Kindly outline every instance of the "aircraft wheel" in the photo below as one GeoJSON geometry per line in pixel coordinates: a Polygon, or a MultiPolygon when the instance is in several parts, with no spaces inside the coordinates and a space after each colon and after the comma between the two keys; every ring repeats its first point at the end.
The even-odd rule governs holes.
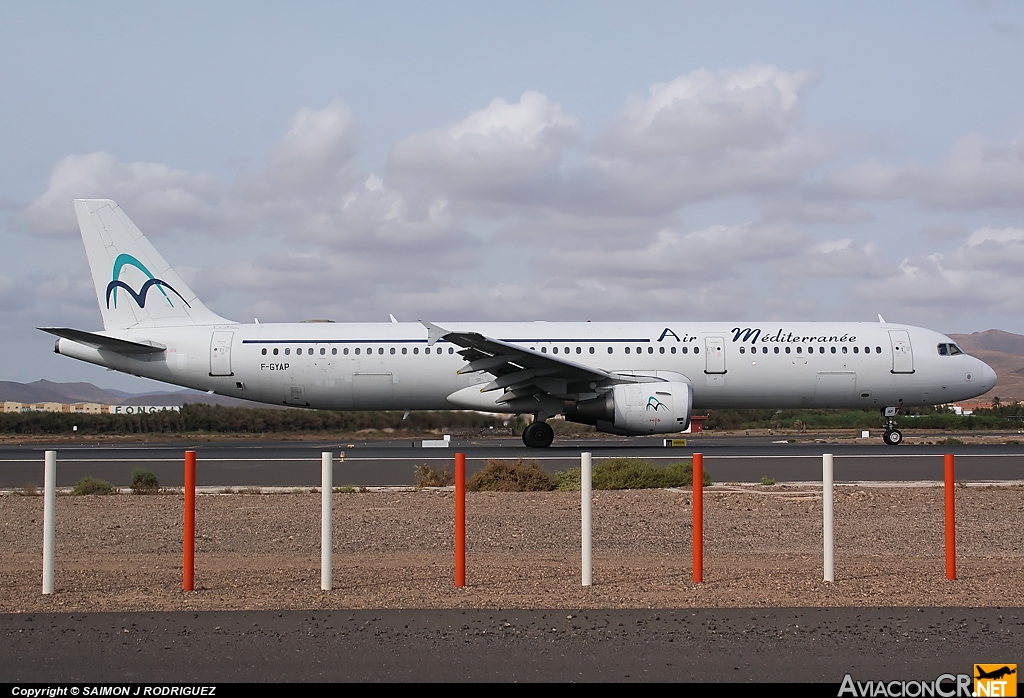
{"type": "Polygon", "coordinates": [[[899,445],[903,440],[903,434],[898,430],[889,430],[884,433],[883,439],[886,444],[892,446],[899,445]]]}
{"type": "Polygon", "coordinates": [[[554,437],[553,428],[545,422],[534,422],[525,429],[522,436],[524,444],[528,447],[533,448],[546,448],[552,444],[554,437]]]}

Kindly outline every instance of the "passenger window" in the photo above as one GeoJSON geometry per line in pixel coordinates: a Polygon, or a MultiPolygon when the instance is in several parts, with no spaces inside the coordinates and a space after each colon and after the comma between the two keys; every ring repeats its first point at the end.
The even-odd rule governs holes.
{"type": "Polygon", "coordinates": [[[361,350],[357,346],[354,351],[355,355],[359,355],[361,350]]]}
{"type": "Polygon", "coordinates": [[[552,353],[554,354],[558,354],[558,347],[552,347],[552,353]]]}
{"type": "Polygon", "coordinates": [[[802,354],[802,347],[799,347],[799,345],[796,349],[797,354],[802,354]]]}
{"type": "Polygon", "coordinates": [[[546,354],[547,353],[547,349],[546,347],[542,347],[541,352],[546,354]]]}
{"type": "Polygon", "coordinates": [[[762,354],[767,354],[768,352],[768,347],[762,347],[762,354]]]}
{"type": "Polygon", "coordinates": [[[286,354],[284,355],[290,355],[290,348],[286,348],[284,353],[286,354]]]}
{"type": "Polygon", "coordinates": [[[596,353],[595,352],[595,349],[592,345],[589,349],[589,353],[592,354],[596,353]]]}
{"type": "Polygon", "coordinates": [[[576,348],[576,352],[577,354],[581,354],[582,352],[582,348],[578,346],[576,348]]]}
{"type": "Polygon", "coordinates": [[[414,347],[413,349],[413,353],[414,355],[418,355],[419,351],[419,349],[418,347],[414,347]]]}
{"type": "Polygon", "coordinates": [[[848,347],[844,346],[842,348],[842,353],[846,354],[847,352],[848,354],[848,347]]]}
{"type": "Polygon", "coordinates": [[[744,346],[740,346],[739,348],[739,352],[740,354],[744,354],[745,352],[745,348],[744,346]]]}
{"type": "Polygon", "coordinates": [[[785,352],[786,354],[790,354],[791,352],[791,347],[787,346],[785,348],[785,352]]]}
{"type": "Polygon", "coordinates": [[[648,347],[648,352],[649,354],[653,354],[654,352],[654,348],[652,347],[648,347]]]}
{"type": "Polygon", "coordinates": [[[660,354],[664,354],[665,353],[665,349],[663,345],[662,347],[659,348],[659,352],[660,354]]]}
{"type": "Polygon", "coordinates": [[[836,354],[837,352],[837,350],[835,346],[832,346],[830,349],[832,354],[836,354]]]}
{"type": "Polygon", "coordinates": [[[821,346],[823,347],[819,347],[819,352],[820,354],[824,354],[825,352],[825,347],[821,346]]]}
{"type": "Polygon", "coordinates": [[[694,347],[693,349],[693,353],[698,354],[700,353],[699,347],[694,347]]]}
{"type": "Polygon", "coordinates": [[[337,355],[338,351],[337,348],[332,348],[332,355],[337,355]]]}
{"type": "Polygon", "coordinates": [[[343,353],[344,355],[348,355],[349,353],[349,347],[348,349],[347,347],[343,349],[343,353]]]}
{"type": "Polygon", "coordinates": [[[405,355],[407,354],[408,350],[406,347],[403,347],[402,350],[402,354],[405,355]]]}
{"type": "Polygon", "coordinates": [[[780,352],[780,350],[778,346],[775,346],[774,348],[774,352],[775,354],[779,354],[780,352]]]}
{"type": "Polygon", "coordinates": [[[880,346],[876,346],[876,353],[880,354],[882,353],[882,349],[880,346]]]}
{"type": "Polygon", "coordinates": [[[674,346],[670,348],[670,350],[672,354],[676,354],[677,352],[677,350],[675,346],[674,346]]]}
{"type": "Polygon", "coordinates": [[[687,354],[688,352],[688,347],[684,346],[680,348],[681,353],[683,354],[687,354]]]}
{"type": "Polygon", "coordinates": [[[855,346],[853,348],[853,353],[857,354],[858,352],[859,354],[859,347],[855,346]]]}
{"type": "Polygon", "coordinates": [[[626,346],[624,350],[626,354],[629,354],[630,352],[630,347],[626,346]]]}
{"type": "Polygon", "coordinates": [[[567,354],[571,353],[570,352],[570,348],[569,347],[565,347],[564,349],[564,353],[567,354]]]}
{"type": "Polygon", "coordinates": [[[279,354],[279,350],[278,348],[274,348],[273,351],[273,355],[277,355],[279,354]]]}
{"type": "Polygon", "coordinates": [[[384,353],[384,349],[383,347],[379,347],[378,350],[378,354],[383,355],[384,353]]]}
{"type": "Polygon", "coordinates": [[[454,354],[454,348],[450,347],[448,350],[449,355],[454,354]]]}
{"type": "Polygon", "coordinates": [[[636,349],[636,353],[639,354],[643,353],[642,352],[642,347],[637,347],[636,349]]]}
{"type": "Polygon", "coordinates": [[[264,348],[261,351],[262,356],[267,354],[267,350],[268,349],[264,348]]]}
{"type": "Polygon", "coordinates": [[[320,351],[321,356],[326,355],[326,350],[325,348],[321,348],[320,351]]]}
{"type": "Polygon", "coordinates": [[[396,353],[396,349],[393,347],[391,348],[390,349],[390,354],[393,355],[396,353]]]}
{"type": "Polygon", "coordinates": [[[608,348],[607,346],[607,353],[609,354],[613,354],[613,347],[609,346],[608,348]]]}

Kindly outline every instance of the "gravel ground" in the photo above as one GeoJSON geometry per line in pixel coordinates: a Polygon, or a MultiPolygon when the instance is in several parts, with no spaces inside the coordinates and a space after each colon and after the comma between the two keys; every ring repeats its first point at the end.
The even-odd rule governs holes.
{"type": "Polygon", "coordinates": [[[43,497],[0,495],[0,612],[170,611],[183,610],[444,608],[654,608],[888,606],[1024,606],[1024,489],[1017,487],[957,487],[958,581],[944,579],[943,496],[942,488],[841,486],[836,493],[836,583],[822,583],[821,493],[797,487],[714,488],[705,492],[705,584],[691,583],[691,495],[683,490],[599,492],[594,495],[594,587],[580,587],[579,493],[470,493],[467,497],[467,588],[453,587],[452,491],[370,492],[334,495],[334,591],[319,591],[319,493],[202,495],[197,500],[196,592],[181,592],[181,497],[174,495],[58,497],[55,594],[41,596],[43,497]]]}

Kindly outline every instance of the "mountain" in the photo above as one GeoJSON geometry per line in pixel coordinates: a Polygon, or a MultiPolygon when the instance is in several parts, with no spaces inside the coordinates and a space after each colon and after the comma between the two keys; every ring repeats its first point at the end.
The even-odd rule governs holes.
{"type": "Polygon", "coordinates": [[[998,378],[995,389],[976,399],[980,402],[990,402],[993,397],[997,396],[1004,402],[1016,400],[1024,400],[1024,336],[999,330],[992,329],[987,331],[968,334],[953,334],[947,335],[952,339],[966,352],[986,362],[996,371],[998,378]]]}

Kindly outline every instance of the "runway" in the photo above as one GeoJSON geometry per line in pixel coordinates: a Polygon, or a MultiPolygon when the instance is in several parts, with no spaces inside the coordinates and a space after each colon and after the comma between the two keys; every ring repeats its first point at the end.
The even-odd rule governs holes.
{"type": "Polygon", "coordinates": [[[1024,612],[1015,608],[831,608],[612,610],[426,610],[120,613],[0,615],[0,682],[316,682],[479,681],[526,682],[822,682],[837,688],[847,672],[855,681],[934,680],[941,674],[972,674],[974,663],[1018,661],[1024,652],[1024,612]]]}
{"type": "Polygon", "coordinates": [[[58,449],[58,486],[70,486],[88,474],[126,488],[133,468],[152,470],[163,486],[182,486],[184,450],[197,450],[197,485],[212,487],[245,486],[308,487],[320,484],[320,455],[323,450],[346,456],[334,466],[335,485],[372,486],[413,486],[415,466],[423,464],[451,469],[455,452],[465,452],[469,475],[485,466],[488,459],[533,459],[550,472],[578,467],[580,452],[591,451],[596,459],[617,456],[644,457],[662,465],[691,457],[694,452],[704,453],[705,469],[715,482],[757,482],[767,476],[779,483],[821,480],[821,454],[835,454],[835,481],[941,481],[943,453],[955,453],[957,479],[969,481],[1024,481],[1024,445],[909,445],[888,448],[875,441],[842,443],[779,443],[771,437],[691,437],[687,447],[664,448],[661,439],[605,440],[560,440],[549,449],[526,449],[518,438],[456,441],[449,448],[423,449],[417,441],[398,440],[349,442],[327,441],[274,441],[256,440],[122,444],[0,445],[0,487],[42,486],[44,450],[58,449]]]}

